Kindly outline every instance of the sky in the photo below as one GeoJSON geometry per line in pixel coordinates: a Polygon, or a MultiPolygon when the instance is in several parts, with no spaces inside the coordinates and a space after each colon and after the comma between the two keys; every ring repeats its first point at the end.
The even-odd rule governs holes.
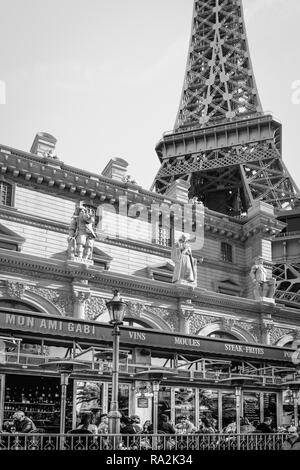
{"type": "MultiPolygon", "coordinates": [[[[67,164],[100,174],[110,158],[121,157],[129,162],[128,173],[144,188],[149,189],[159,167],[155,146],[164,132],[173,128],[179,104],[187,57],[194,0],[0,0],[1,21],[0,36],[0,143],[28,152],[37,132],[48,132],[58,139],[56,150],[59,158],[67,164]]],[[[251,56],[260,96],[264,110],[269,111],[283,124],[283,160],[300,188],[299,127],[300,117],[300,45],[299,28],[300,0],[243,0],[251,56]]]]}

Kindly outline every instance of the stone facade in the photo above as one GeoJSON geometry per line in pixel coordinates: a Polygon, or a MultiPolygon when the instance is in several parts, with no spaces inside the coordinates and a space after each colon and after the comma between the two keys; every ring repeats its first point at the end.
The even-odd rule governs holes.
{"type": "Polygon", "coordinates": [[[204,245],[192,254],[197,259],[197,286],[174,285],[159,277],[160,271],[166,265],[172,277],[171,246],[153,238],[153,227],[148,220],[125,216],[125,212],[109,211],[125,196],[128,208],[141,204],[150,210],[152,204],[182,205],[186,201],[181,198],[175,199],[177,193],[163,196],[143,190],[130,180],[91,174],[81,170],[76,171],[59,161],[23,152],[17,155],[15,151],[2,148],[0,152],[0,167],[3,180],[10,185],[14,193],[13,206],[0,206],[0,235],[7,245],[0,245],[0,301],[19,301],[49,315],[58,315],[97,321],[107,321],[106,301],[111,298],[112,288],[118,288],[127,304],[126,318],[140,326],[199,335],[217,332],[229,333],[239,340],[276,344],[290,335],[297,337],[300,326],[298,311],[279,303],[272,305],[254,300],[249,273],[255,256],[263,256],[265,262],[271,266],[271,239],[282,230],[285,224],[275,219],[273,207],[257,203],[244,220],[237,220],[205,209],[204,224],[204,245]],[[94,208],[96,216],[96,234],[93,265],[68,259],[67,252],[68,226],[78,203],[94,208]],[[265,327],[265,320],[272,322],[272,327],[265,327]],[[226,246],[231,254],[226,258],[226,246]],[[107,263],[100,261],[105,258],[110,259],[107,263]]]}

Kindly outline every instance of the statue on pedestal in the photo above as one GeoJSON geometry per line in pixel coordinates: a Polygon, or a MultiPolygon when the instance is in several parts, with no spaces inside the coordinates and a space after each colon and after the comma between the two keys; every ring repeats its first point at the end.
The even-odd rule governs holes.
{"type": "Polygon", "coordinates": [[[73,215],[70,225],[69,229],[68,248],[68,255],[69,259],[73,259],[78,258],[85,261],[88,260],[92,260],[93,249],[94,241],[96,237],[94,229],[95,218],[92,210],[84,207],[77,207],[73,215]]]}
{"type": "Polygon", "coordinates": [[[250,272],[250,276],[253,282],[253,291],[255,300],[263,300],[264,298],[273,299],[275,292],[275,283],[276,283],[275,279],[270,276],[267,270],[264,266],[264,262],[262,256],[255,259],[255,263],[252,267],[250,272]]]}
{"type": "Polygon", "coordinates": [[[191,283],[195,284],[197,279],[196,260],[192,257],[192,253],[190,245],[188,244],[186,236],[182,235],[180,239],[174,245],[171,256],[172,260],[175,264],[172,282],[183,283],[191,283]]]}

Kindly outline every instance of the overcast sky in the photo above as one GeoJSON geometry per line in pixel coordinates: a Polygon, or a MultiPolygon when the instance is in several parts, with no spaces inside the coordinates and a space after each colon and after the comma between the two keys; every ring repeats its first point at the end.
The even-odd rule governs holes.
{"type": "MultiPolygon", "coordinates": [[[[0,104],[0,143],[28,151],[36,133],[42,131],[51,133],[58,139],[57,153],[65,163],[94,172],[101,172],[111,157],[123,157],[130,163],[129,172],[144,188],[149,188],[159,166],[154,148],[162,133],[173,128],[182,88],[189,40],[193,6],[192,0],[0,0],[1,21],[0,36],[0,80],[6,84],[6,104],[0,104]]],[[[271,111],[283,124],[283,159],[300,187],[299,125],[300,119],[300,94],[291,88],[297,85],[300,91],[300,43],[299,34],[300,0],[243,0],[252,60],[262,104],[265,111],[271,111]]]]}

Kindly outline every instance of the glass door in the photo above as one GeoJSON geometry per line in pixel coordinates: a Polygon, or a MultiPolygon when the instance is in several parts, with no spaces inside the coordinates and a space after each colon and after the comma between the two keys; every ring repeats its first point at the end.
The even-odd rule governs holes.
{"type": "Polygon", "coordinates": [[[235,390],[229,391],[222,391],[222,432],[236,432],[236,401],[235,390]]]}
{"type": "Polygon", "coordinates": [[[74,383],[74,393],[73,424],[73,428],[76,428],[80,423],[82,414],[87,412],[91,412],[93,416],[92,420],[92,424],[96,424],[98,427],[100,420],[100,415],[102,411],[103,406],[104,388],[104,384],[100,382],[94,381],[80,381],[76,380],[74,383]]]}
{"type": "Polygon", "coordinates": [[[211,427],[217,432],[219,429],[219,394],[218,390],[212,389],[198,389],[199,395],[199,428],[203,429],[207,427],[211,427]]]}
{"type": "Polygon", "coordinates": [[[241,432],[243,432],[243,426],[245,426],[244,430],[245,429],[249,429],[254,430],[260,422],[262,417],[261,410],[261,393],[248,391],[243,391],[243,402],[242,415],[244,419],[244,423],[241,423],[241,432]]]}
{"type": "MultiPolygon", "coordinates": [[[[120,412],[122,416],[129,416],[129,384],[119,384],[118,396],[119,412],[120,412]]],[[[108,385],[108,411],[110,411],[112,392],[112,386],[110,382],[108,385]]]]}
{"type": "Polygon", "coordinates": [[[275,393],[263,393],[263,412],[264,419],[267,417],[271,417],[272,419],[271,427],[275,429],[277,428],[277,394],[275,393]]]}
{"type": "MultiPolygon", "coordinates": [[[[174,388],[175,396],[175,425],[177,433],[182,434],[187,432],[187,425],[189,422],[194,426],[196,426],[196,418],[195,395],[195,389],[191,388],[184,387],[174,388]]],[[[189,424],[189,428],[191,425],[189,424]]]]}

